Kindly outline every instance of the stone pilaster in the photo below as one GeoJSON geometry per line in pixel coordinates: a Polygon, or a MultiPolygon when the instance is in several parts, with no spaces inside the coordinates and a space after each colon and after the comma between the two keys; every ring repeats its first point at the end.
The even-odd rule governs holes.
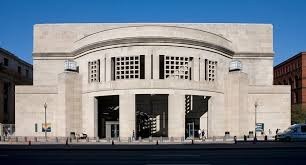
{"type": "Polygon", "coordinates": [[[136,119],[135,108],[135,95],[133,94],[123,94],[119,96],[119,135],[122,140],[126,140],[128,137],[132,137],[133,135],[133,130],[136,136],[136,132],[135,128],[136,124],[135,117],[136,119]]]}
{"type": "Polygon", "coordinates": [[[176,137],[176,138],[185,136],[185,96],[183,95],[170,94],[168,98],[168,136],[171,137],[176,137]]]}

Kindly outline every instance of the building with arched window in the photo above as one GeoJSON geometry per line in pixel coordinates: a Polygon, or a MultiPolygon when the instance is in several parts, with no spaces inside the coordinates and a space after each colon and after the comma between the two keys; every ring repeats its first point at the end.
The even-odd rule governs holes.
{"type": "Polygon", "coordinates": [[[16,86],[16,136],[43,136],[42,126],[44,122],[44,104],[47,104],[47,120],[49,136],[69,136],[71,132],[77,133],[86,132],[89,137],[114,138],[119,137],[123,140],[133,136],[145,138],[150,136],[179,138],[183,137],[188,138],[196,137],[199,129],[204,130],[209,137],[216,136],[224,136],[225,132],[229,132],[233,136],[241,136],[255,131],[255,123],[260,123],[264,125],[263,133],[269,130],[284,129],[290,125],[290,87],[273,85],[273,33],[272,26],[268,24],[205,24],[201,23],[145,24],[112,24],[105,23],[101,24],[42,24],[34,26],[34,46],[33,50],[34,82],[33,86],[16,86]]]}

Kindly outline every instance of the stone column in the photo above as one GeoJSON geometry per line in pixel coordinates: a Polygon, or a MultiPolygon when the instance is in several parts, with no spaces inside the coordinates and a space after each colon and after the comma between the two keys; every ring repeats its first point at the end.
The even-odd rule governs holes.
{"type": "Polygon", "coordinates": [[[106,65],[105,70],[105,74],[106,78],[105,76],[106,82],[112,81],[111,80],[111,69],[112,71],[111,65],[112,67],[111,62],[111,57],[107,56],[106,57],[106,62],[105,67],[106,65]]]}
{"type": "Polygon", "coordinates": [[[159,79],[159,62],[160,64],[159,59],[159,55],[157,54],[153,54],[153,79],[159,79]]]}
{"type": "Polygon", "coordinates": [[[152,73],[151,68],[152,68],[151,65],[151,54],[147,54],[146,56],[145,54],[145,79],[147,80],[151,79],[151,71],[152,73]]]}
{"type": "Polygon", "coordinates": [[[136,117],[135,110],[135,95],[133,94],[123,94],[119,96],[119,133],[120,139],[125,140],[129,139],[127,138],[133,136],[133,130],[136,136],[136,132],[135,128],[136,126],[135,115],[136,117]]]}
{"type": "Polygon", "coordinates": [[[168,97],[168,137],[176,137],[176,138],[185,136],[185,96],[183,95],[170,94],[168,97]]]}
{"type": "Polygon", "coordinates": [[[200,79],[199,75],[200,73],[199,72],[200,66],[199,65],[200,61],[198,57],[194,57],[193,59],[193,63],[192,67],[193,65],[192,74],[192,80],[195,81],[199,81],[199,77],[200,79]]]}
{"type": "Polygon", "coordinates": [[[56,130],[58,136],[69,136],[71,131],[72,132],[79,133],[82,131],[82,103],[81,90],[82,92],[81,76],[76,72],[66,71],[64,72],[59,74],[58,77],[58,96],[59,102],[56,117],[56,124],[58,124],[57,129],[59,130],[56,130]]]}

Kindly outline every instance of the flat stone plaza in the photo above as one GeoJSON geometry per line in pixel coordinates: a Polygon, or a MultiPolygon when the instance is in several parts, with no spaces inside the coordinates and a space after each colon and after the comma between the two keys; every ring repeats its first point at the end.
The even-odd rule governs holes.
{"type": "Polygon", "coordinates": [[[115,23],[85,24],[39,24],[34,26],[33,69],[33,86],[16,86],[15,110],[16,136],[38,137],[47,135],[53,137],[67,137],[84,133],[90,138],[97,137],[101,139],[117,138],[121,139],[159,137],[194,139],[203,136],[210,137],[227,135],[232,136],[240,136],[254,134],[256,125],[257,135],[274,135],[276,129],[285,130],[290,124],[290,86],[284,85],[273,85],[273,27],[269,24],[216,24],[194,23],[153,23],[141,24],[115,23]]]}

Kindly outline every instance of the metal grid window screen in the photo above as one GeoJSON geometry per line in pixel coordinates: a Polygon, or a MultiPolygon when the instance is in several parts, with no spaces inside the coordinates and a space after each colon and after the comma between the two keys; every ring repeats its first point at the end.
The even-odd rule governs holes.
{"type": "Polygon", "coordinates": [[[217,62],[215,61],[210,61],[209,59],[208,64],[207,68],[208,66],[207,72],[208,70],[208,75],[207,73],[208,77],[208,81],[214,81],[216,77],[216,68],[217,62]]]}
{"type": "Polygon", "coordinates": [[[169,56],[165,56],[164,68],[165,74],[165,78],[180,79],[190,79],[191,57],[179,57],[169,56]]]}
{"type": "Polygon", "coordinates": [[[140,77],[140,56],[130,56],[126,57],[116,57],[115,60],[115,74],[116,79],[139,79],[140,77]]]}
{"type": "Polygon", "coordinates": [[[100,81],[99,76],[100,78],[100,72],[99,74],[100,68],[99,70],[100,66],[100,60],[94,60],[96,61],[92,61],[88,63],[89,67],[89,82],[98,82],[100,81]]]}

